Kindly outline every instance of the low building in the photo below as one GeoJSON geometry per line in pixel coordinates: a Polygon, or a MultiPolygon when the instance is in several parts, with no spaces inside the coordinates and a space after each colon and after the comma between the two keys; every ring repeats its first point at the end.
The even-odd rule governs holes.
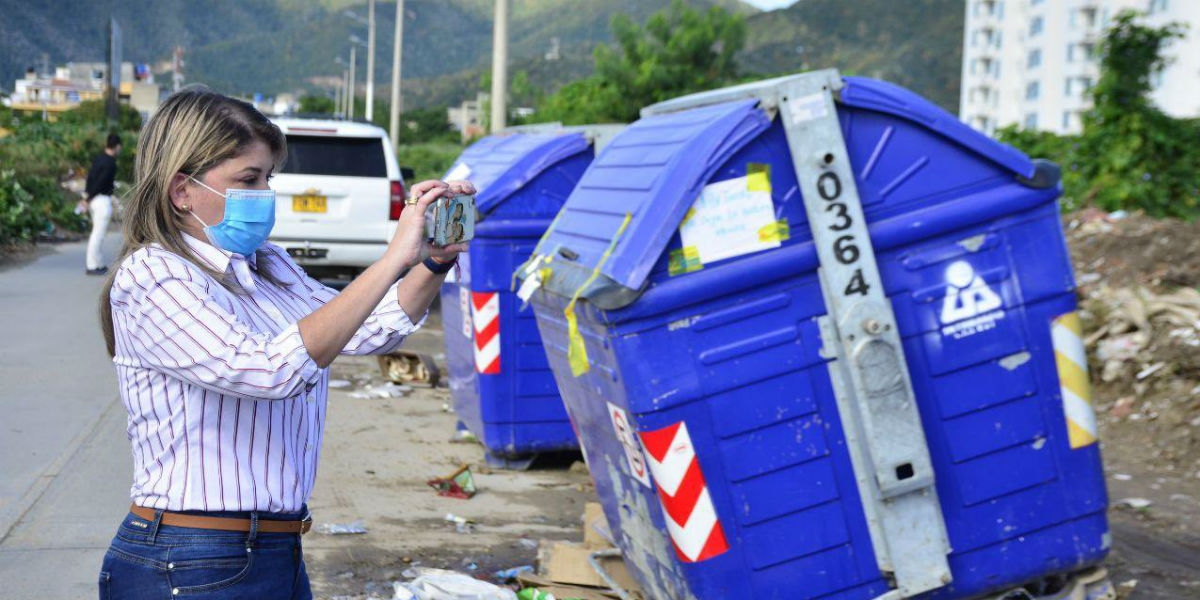
{"type": "MultiPolygon", "coordinates": [[[[33,69],[28,70],[22,79],[16,80],[9,104],[14,111],[40,113],[48,120],[55,120],[58,114],[75,108],[82,102],[92,100],[104,100],[106,87],[106,63],[73,63],[55,68],[54,74],[39,74],[33,69]]],[[[130,105],[146,119],[156,110],[160,100],[161,92],[148,68],[130,63],[123,63],[118,94],[120,100],[130,105]]]]}
{"type": "Polygon", "coordinates": [[[447,107],[447,118],[452,128],[461,133],[461,139],[465,141],[482,136],[486,133],[486,124],[482,114],[483,108],[487,105],[490,95],[485,93],[478,93],[474,100],[465,100],[458,107],[447,107]]]}
{"type": "MultiPolygon", "coordinates": [[[[485,114],[489,109],[490,94],[479,92],[474,100],[463,101],[458,107],[447,107],[447,119],[454,130],[459,131],[464,142],[487,134],[489,126],[488,121],[491,115],[485,114]]],[[[523,119],[533,116],[537,110],[531,107],[516,107],[511,109],[510,115],[523,119]]]]}

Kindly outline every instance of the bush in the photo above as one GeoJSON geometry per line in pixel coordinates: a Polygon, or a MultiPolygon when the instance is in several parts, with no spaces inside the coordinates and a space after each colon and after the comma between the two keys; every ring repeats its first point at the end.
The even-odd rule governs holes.
{"type": "Polygon", "coordinates": [[[0,171],[0,245],[21,241],[34,241],[39,233],[49,231],[55,226],[75,232],[85,231],[89,224],[87,218],[74,212],[77,200],[53,179],[34,176],[18,176],[13,170],[0,171]]]}
{"type": "MultiPolygon", "coordinates": [[[[90,221],[87,216],[75,213],[79,198],[59,185],[56,179],[46,177],[26,176],[18,178],[21,186],[31,194],[37,211],[45,218],[47,222],[66,230],[77,232],[86,231],[90,225],[90,221]]],[[[46,222],[41,227],[46,230],[46,222]]]]}
{"type": "Polygon", "coordinates": [[[398,149],[397,156],[399,164],[406,167],[411,167],[415,173],[414,181],[405,182],[410,185],[415,182],[430,179],[438,179],[442,177],[462,152],[464,148],[459,143],[441,143],[401,144],[398,149]]]}
{"type": "Polygon", "coordinates": [[[1159,110],[1149,99],[1151,77],[1165,65],[1162,50],[1169,41],[1181,35],[1181,28],[1173,23],[1157,29],[1140,24],[1136,13],[1124,12],[1116,17],[1101,46],[1102,57],[1100,78],[1092,93],[1094,107],[1083,115],[1083,132],[1078,136],[1057,136],[1051,133],[1022,131],[1014,127],[999,130],[997,137],[1032,156],[1051,159],[1063,167],[1064,210],[1073,210],[1086,205],[1094,205],[1107,210],[1142,210],[1151,216],[1193,219],[1200,213],[1200,193],[1197,175],[1200,171],[1200,154],[1194,150],[1200,138],[1200,127],[1195,120],[1175,119],[1159,110]]]}
{"type": "Polygon", "coordinates": [[[47,222],[44,215],[40,215],[32,194],[21,186],[12,170],[0,171],[0,243],[7,244],[17,241],[31,241],[39,231],[44,229],[47,222]]]}
{"type": "Polygon", "coordinates": [[[1087,184],[1080,171],[1081,161],[1090,159],[1087,155],[1079,151],[1081,144],[1078,136],[1059,136],[1050,132],[1023,130],[1014,125],[997,130],[996,137],[999,141],[1014,146],[1032,158],[1044,158],[1058,164],[1062,170],[1063,195],[1061,201],[1062,210],[1070,212],[1083,207],[1087,194],[1087,184]]]}
{"type": "Polygon", "coordinates": [[[332,115],[336,109],[334,100],[324,96],[305,95],[299,98],[299,105],[297,112],[301,114],[312,115],[332,115]]]}
{"type": "Polygon", "coordinates": [[[78,107],[74,109],[61,114],[58,122],[64,124],[87,124],[124,131],[138,131],[141,126],[141,117],[137,110],[128,105],[122,104],[118,106],[118,117],[116,123],[110,124],[105,109],[105,104],[103,100],[89,100],[80,103],[78,107]]]}
{"type": "Polygon", "coordinates": [[[451,128],[447,118],[447,111],[445,106],[429,108],[408,110],[401,114],[401,125],[399,133],[401,145],[418,145],[430,143],[449,144],[457,144],[460,139],[460,134],[451,128]]]}
{"type": "Polygon", "coordinates": [[[1089,183],[1087,197],[1106,210],[1141,209],[1154,216],[1194,218],[1200,210],[1197,175],[1200,171],[1200,156],[1194,151],[1200,132],[1193,122],[1173,118],[1159,110],[1149,99],[1152,76],[1166,65],[1162,50],[1172,40],[1183,36],[1183,28],[1174,22],[1158,29],[1139,23],[1138,13],[1126,11],[1118,15],[1102,43],[1101,75],[1093,92],[1094,108],[1084,115],[1084,132],[1080,140],[1091,160],[1080,161],[1081,173],[1089,183]]]}
{"type": "Polygon", "coordinates": [[[9,243],[22,240],[34,240],[39,232],[50,230],[55,226],[72,231],[84,231],[88,224],[87,218],[74,212],[78,198],[61,187],[60,182],[88,168],[93,158],[103,150],[105,140],[110,131],[114,131],[123,138],[122,152],[118,159],[117,180],[131,181],[137,132],[141,117],[131,108],[122,105],[120,117],[116,123],[109,123],[104,112],[102,102],[89,101],[81,104],[79,108],[62,114],[56,123],[43,122],[39,116],[17,116],[8,111],[0,112],[0,124],[11,133],[0,139],[0,165],[4,165],[5,173],[0,180],[0,242],[9,243]]]}

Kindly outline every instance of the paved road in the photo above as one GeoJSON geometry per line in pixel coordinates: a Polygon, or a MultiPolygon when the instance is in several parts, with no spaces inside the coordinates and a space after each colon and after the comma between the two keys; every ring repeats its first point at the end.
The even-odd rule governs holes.
{"type": "MultiPolygon", "coordinates": [[[[83,243],[55,245],[32,263],[0,270],[0,412],[0,598],[66,598],[95,597],[97,571],[105,548],[127,506],[130,463],[124,413],[117,396],[114,370],[105,352],[97,323],[97,301],[104,278],[84,276],[83,243]]],[[[110,255],[118,250],[118,236],[111,233],[105,243],[110,255]]]]}

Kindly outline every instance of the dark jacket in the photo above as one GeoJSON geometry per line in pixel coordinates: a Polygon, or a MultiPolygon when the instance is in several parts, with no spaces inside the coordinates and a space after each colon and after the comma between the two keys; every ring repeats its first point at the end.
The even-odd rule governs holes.
{"type": "Polygon", "coordinates": [[[110,156],[106,153],[101,153],[94,160],[89,171],[86,182],[86,196],[89,201],[97,195],[112,195],[114,190],[114,181],[117,167],[115,157],[110,156]]]}

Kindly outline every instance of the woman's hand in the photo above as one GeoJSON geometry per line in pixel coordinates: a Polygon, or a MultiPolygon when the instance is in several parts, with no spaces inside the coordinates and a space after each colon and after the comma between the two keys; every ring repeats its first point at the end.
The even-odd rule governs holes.
{"type": "Polygon", "coordinates": [[[467,250],[467,244],[456,244],[441,248],[433,247],[425,237],[425,215],[429,206],[439,198],[463,194],[474,194],[476,189],[468,182],[463,181],[445,182],[434,180],[426,180],[413,185],[410,189],[411,197],[417,198],[416,204],[410,205],[406,203],[399,220],[397,228],[387,250],[388,255],[402,262],[404,268],[411,268],[429,256],[442,263],[454,262],[458,254],[467,250]]]}
{"type": "MultiPolygon", "coordinates": [[[[440,248],[432,245],[428,246],[429,254],[436,262],[445,264],[454,262],[459,254],[468,250],[468,243],[459,243],[440,248]]],[[[447,198],[459,195],[472,195],[476,194],[476,190],[470,182],[464,180],[446,181],[447,189],[444,194],[447,198]]]]}

